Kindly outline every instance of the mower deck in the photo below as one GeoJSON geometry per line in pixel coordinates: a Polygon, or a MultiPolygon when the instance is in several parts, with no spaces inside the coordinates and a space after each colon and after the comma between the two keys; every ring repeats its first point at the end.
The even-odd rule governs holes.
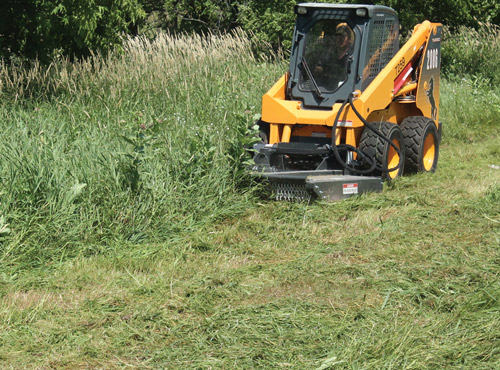
{"type": "Polygon", "coordinates": [[[269,172],[253,173],[267,181],[270,191],[277,200],[300,201],[307,201],[313,198],[328,201],[334,201],[343,199],[369,192],[381,192],[383,189],[382,178],[376,177],[342,175],[342,171],[336,170],[317,170],[313,171],[289,171],[269,172]]]}

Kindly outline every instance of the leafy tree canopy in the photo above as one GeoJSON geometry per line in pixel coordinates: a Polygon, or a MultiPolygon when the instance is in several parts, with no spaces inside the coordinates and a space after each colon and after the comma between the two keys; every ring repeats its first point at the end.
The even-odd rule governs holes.
{"type": "Polygon", "coordinates": [[[131,31],[130,27],[145,17],[144,11],[137,0],[2,0],[0,7],[0,53],[5,59],[15,55],[20,55],[29,58],[49,59],[53,54],[60,53],[73,56],[88,55],[90,50],[95,49],[104,50],[111,45],[118,43],[122,34],[131,31]]]}
{"type": "MultiPolygon", "coordinates": [[[[256,39],[268,42],[276,49],[281,47],[286,49],[290,48],[294,20],[293,7],[301,0],[95,0],[2,0],[0,6],[0,56],[6,58],[17,55],[48,60],[55,54],[78,56],[88,55],[91,50],[105,50],[111,46],[119,43],[121,35],[125,33],[135,33],[138,25],[144,32],[150,28],[161,28],[174,32],[225,32],[239,27],[253,34],[256,39]]],[[[346,0],[351,3],[367,3],[387,5],[399,12],[403,36],[415,25],[426,19],[442,22],[453,30],[461,26],[477,27],[481,22],[500,23],[500,3],[496,0],[346,0]]],[[[316,0],[320,2],[336,2],[327,0],[316,0]]]]}
{"type": "MultiPolygon", "coordinates": [[[[153,9],[151,4],[155,4],[154,8],[160,13],[163,20],[162,27],[174,32],[191,32],[226,31],[236,27],[240,27],[254,34],[256,38],[269,42],[275,47],[282,47],[286,48],[290,46],[295,16],[292,8],[297,4],[306,0],[207,0],[141,0],[145,8],[153,9]]],[[[394,8],[399,14],[403,35],[412,30],[415,25],[426,19],[443,23],[453,29],[463,26],[476,27],[482,22],[500,23],[500,3],[496,0],[377,0],[373,1],[355,0],[347,0],[341,2],[354,3],[364,3],[385,5],[394,8]]],[[[322,0],[315,0],[319,2],[332,3],[342,1],[322,0]]]]}

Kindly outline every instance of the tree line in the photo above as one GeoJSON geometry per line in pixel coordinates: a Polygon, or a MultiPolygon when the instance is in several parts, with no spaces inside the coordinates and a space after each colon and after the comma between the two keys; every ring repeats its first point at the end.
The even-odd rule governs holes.
{"type": "MultiPolygon", "coordinates": [[[[294,0],[90,0],[2,0],[0,7],[0,56],[5,60],[19,57],[29,59],[37,58],[43,61],[50,61],[54,56],[63,55],[78,57],[89,55],[93,51],[103,52],[119,44],[123,35],[154,34],[154,30],[163,29],[173,33],[184,32],[206,33],[211,32],[227,32],[237,28],[250,32],[256,39],[270,43],[275,48],[289,48],[294,21],[293,6],[302,1],[294,0]]],[[[441,22],[449,27],[452,31],[460,26],[476,27],[482,23],[500,24],[500,4],[495,0],[398,0],[358,1],[349,0],[344,2],[388,5],[398,11],[403,34],[407,33],[416,24],[426,19],[441,22]]],[[[318,2],[336,2],[324,0],[318,2]]]]}

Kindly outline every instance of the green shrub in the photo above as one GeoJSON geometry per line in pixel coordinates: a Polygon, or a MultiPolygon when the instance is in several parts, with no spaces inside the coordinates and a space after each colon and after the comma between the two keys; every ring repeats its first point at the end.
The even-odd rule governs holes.
{"type": "Polygon", "coordinates": [[[500,82],[500,65],[498,62],[498,56],[500,53],[500,27],[490,24],[481,24],[478,30],[465,27],[460,27],[457,32],[453,33],[446,31],[442,48],[442,59],[443,73],[449,77],[474,76],[488,80],[493,84],[498,85],[500,82]]]}

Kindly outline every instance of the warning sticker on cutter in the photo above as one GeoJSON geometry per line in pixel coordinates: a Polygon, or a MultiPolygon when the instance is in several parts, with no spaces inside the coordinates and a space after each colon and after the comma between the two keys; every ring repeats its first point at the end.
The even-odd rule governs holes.
{"type": "Polygon", "coordinates": [[[347,184],[343,184],[343,193],[344,195],[351,194],[358,194],[358,184],[356,183],[345,183],[347,184]]]}

